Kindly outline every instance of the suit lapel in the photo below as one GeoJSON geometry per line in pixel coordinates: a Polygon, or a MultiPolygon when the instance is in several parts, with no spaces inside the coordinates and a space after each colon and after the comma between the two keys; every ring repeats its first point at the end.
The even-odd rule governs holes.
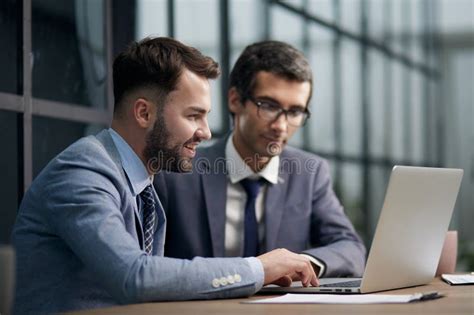
{"type": "MultiPolygon", "coordinates": [[[[124,183],[128,184],[130,194],[132,195],[132,189],[131,184],[123,168],[121,159],[120,155],[110,134],[108,130],[105,129],[95,136],[102,144],[109,154],[116,165],[123,179],[124,183]]],[[[137,233],[137,237],[141,248],[143,249],[143,229],[140,215],[137,203],[135,202],[133,207],[135,216],[135,221],[137,233]]]]}
{"type": "Polygon", "coordinates": [[[287,194],[288,186],[289,174],[280,167],[278,182],[277,184],[270,184],[267,191],[265,202],[265,242],[266,248],[263,250],[268,251],[275,248],[283,214],[287,194]]]}
{"type": "Polygon", "coordinates": [[[166,216],[163,207],[159,198],[154,188],[153,190],[155,199],[157,201],[156,205],[156,209],[158,222],[157,226],[155,228],[155,232],[153,248],[155,255],[160,256],[164,256],[164,248],[166,232],[166,216]]]}
{"type": "Polygon", "coordinates": [[[206,202],[207,213],[212,243],[213,255],[215,257],[221,257],[225,256],[225,215],[226,217],[227,180],[225,174],[214,174],[202,177],[204,193],[206,202]]]}
{"type": "Polygon", "coordinates": [[[211,238],[213,254],[214,257],[225,257],[225,233],[226,211],[227,189],[227,179],[224,156],[225,156],[225,148],[227,137],[219,140],[217,143],[203,151],[202,160],[208,162],[208,173],[201,177],[205,200],[206,205],[207,215],[211,238]]]}

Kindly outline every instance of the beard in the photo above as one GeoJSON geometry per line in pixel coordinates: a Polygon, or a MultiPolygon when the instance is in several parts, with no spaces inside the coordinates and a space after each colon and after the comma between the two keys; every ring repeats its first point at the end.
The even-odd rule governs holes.
{"type": "Polygon", "coordinates": [[[172,144],[172,137],[166,125],[163,115],[159,114],[154,124],[152,131],[147,134],[146,139],[146,146],[144,150],[144,157],[145,155],[147,169],[154,173],[157,173],[162,170],[179,173],[190,172],[192,169],[192,163],[190,158],[182,157],[180,152],[184,144],[172,144]]]}

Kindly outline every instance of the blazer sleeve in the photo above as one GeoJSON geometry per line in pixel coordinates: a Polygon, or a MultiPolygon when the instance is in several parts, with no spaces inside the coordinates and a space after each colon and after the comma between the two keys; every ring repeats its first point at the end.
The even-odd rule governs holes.
{"type": "Polygon", "coordinates": [[[137,241],[127,230],[123,215],[121,211],[126,202],[125,195],[120,187],[122,179],[117,173],[115,165],[109,165],[93,155],[94,167],[90,161],[86,163],[78,162],[63,164],[52,172],[46,192],[48,219],[52,231],[67,243],[70,250],[94,277],[119,303],[132,303],[150,301],[227,298],[248,296],[256,292],[263,276],[263,270],[260,263],[242,258],[217,258],[207,259],[198,257],[191,260],[184,260],[155,256],[148,256],[141,250],[137,241]]]}
{"type": "Polygon", "coordinates": [[[315,247],[302,252],[316,258],[325,265],[324,277],[362,276],[365,267],[366,251],[365,247],[350,221],[344,212],[344,210],[334,192],[332,186],[328,164],[325,160],[322,160],[315,174],[313,186],[312,211],[311,219],[310,238],[311,244],[315,247]]]}

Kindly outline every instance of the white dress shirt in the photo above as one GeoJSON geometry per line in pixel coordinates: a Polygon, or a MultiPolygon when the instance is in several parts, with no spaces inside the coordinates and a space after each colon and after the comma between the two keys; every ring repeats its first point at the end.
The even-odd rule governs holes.
{"type": "MultiPolygon", "coordinates": [[[[230,136],[227,141],[225,153],[226,153],[226,165],[228,174],[226,212],[225,239],[225,248],[226,256],[230,257],[243,256],[244,230],[244,222],[245,206],[247,198],[247,194],[239,182],[245,178],[256,179],[263,178],[273,184],[278,183],[279,156],[273,157],[262,171],[257,174],[252,171],[249,166],[245,163],[236,150],[232,140],[232,136],[230,136]]],[[[265,232],[264,217],[264,199],[266,195],[267,185],[262,185],[256,200],[255,208],[258,225],[259,244],[263,246],[265,232]]]]}
{"type": "MultiPolygon", "coordinates": [[[[227,171],[228,175],[227,188],[226,216],[225,231],[225,255],[228,257],[243,256],[244,232],[244,222],[245,206],[247,198],[247,194],[239,182],[245,178],[256,179],[263,178],[271,184],[278,184],[279,178],[279,170],[280,158],[278,155],[271,158],[267,165],[258,173],[254,173],[250,167],[246,164],[235,148],[233,141],[233,135],[230,135],[227,141],[225,150],[227,171]]],[[[267,185],[262,185],[256,200],[256,218],[258,223],[259,247],[263,249],[265,240],[265,214],[264,207],[267,189],[267,185]]],[[[302,254],[309,258],[319,269],[318,275],[322,275],[324,271],[324,264],[311,256],[302,254]]]]}

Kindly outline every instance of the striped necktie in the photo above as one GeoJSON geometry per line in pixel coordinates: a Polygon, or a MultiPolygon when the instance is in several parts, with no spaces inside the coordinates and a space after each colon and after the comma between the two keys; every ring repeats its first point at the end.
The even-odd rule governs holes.
{"type": "Polygon", "coordinates": [[[140,197],[142,201],[143,228],[144,234],[144,249],[147,254],[151,256],[153,246],[154,230],[155,222],[157,219],[157,215],[155,209],[155,201],[153,192],[153,188],[150,184],[140,193],[140,197]]]}

